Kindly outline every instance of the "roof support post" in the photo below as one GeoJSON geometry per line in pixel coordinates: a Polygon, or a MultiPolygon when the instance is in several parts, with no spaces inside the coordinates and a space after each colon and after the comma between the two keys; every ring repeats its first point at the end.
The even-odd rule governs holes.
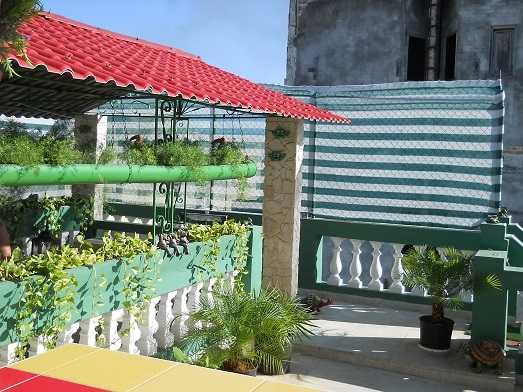
{"type": "MultiPolygon", "coordinates": [[[[77,144],[80,149],[87,146],[92,145],[96,145],[96,160],[106,147],[107,141],[107,117],[98,115],[79,115],[74,117],[74,133],[77,144]]],[[[94,219],[99,220],[103,219],[103,196],[104,184],[83,184],[81,185],[72,185],[72,194],[85,197],[93,197],[94,219]]],[[[95,162],[86,162],[89,163],[97,163],[95,162]]]]}
{"type": "Polygon", "coordinates": [[[290,118],[271,117],[266,120],[265,144],[266,148],[264,174],[263,228],[264,237],[263,256],[263,278],[262,283],[263,287],[275,286],[293,296],[297,295],[298,285],[298,268],[300,233],[300,216],[302,181],[301,166],[302,168],[304,139],[303,120],[290,118]]]}

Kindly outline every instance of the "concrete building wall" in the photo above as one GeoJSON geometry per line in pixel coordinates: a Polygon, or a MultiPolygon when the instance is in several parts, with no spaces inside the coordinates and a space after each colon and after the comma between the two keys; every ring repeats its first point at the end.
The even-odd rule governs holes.
{"type": "MultiPolygon", "coordinates": [[[[409,36],[424,38],[427,33],[428,13],[426,0],[290,0],[287,74],[285,85],[356,85],[407,81],[407,73],[409,36]]],[[[506,98],[504,153],[504,169],[502,189],[502,204],[507,207],[516,222],[523,222],[523,125],[523,0],[441,0],[441,23],[440,80],[445,78],[446,49],[449,37],[456,34],[455,64],[453,70],[455,80],[486,79],[498,78],[491,71],[491,54],[493,27],[513,27],[512,74],[501,76],[506,98]]]]}
{"type": "Polygon", "coordinates": [[[403,53],[405,49],[405,32],[407,21],[405,9],[405,0],[373,0],[373,7],[369,7],[366,1],[331,0],[326,1],[308,0],[291,0],[291,18],[289,40],[290,51],[296,53],[295,61],[288,64],[286,85],[370,84],[378,80],[393,82],[402,80],[403,53]],[[385,64],[369,62],[369,58],[386,59],[385,64]]]}

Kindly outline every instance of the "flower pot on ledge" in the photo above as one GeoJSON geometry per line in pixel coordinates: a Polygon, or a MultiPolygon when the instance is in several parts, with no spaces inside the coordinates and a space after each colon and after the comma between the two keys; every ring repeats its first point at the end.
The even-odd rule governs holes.
{"type": "Polygon", "coordinates": [[[128,183],[190,182],[234,179],[253,177],[256,173],[256,165],[252,160],[247,163],[232,165],[208,166],[199,167],[197,171],[187,166],[164,166],[109,164],[105,165],[89,164],[82,164],[58,166],[43,165],[31,166],[7,165],[0,165],[0,185],[7,186],[54,185],[93,184],[128,183]]]}

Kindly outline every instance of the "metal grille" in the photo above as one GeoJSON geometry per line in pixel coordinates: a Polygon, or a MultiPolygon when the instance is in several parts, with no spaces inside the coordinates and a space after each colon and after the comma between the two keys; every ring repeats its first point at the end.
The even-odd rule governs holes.
{"type": "MultiPolygon", "coordinates": [[[[159,112],[159,135],[163,126],[170,130],[175,129],[177,137],[200,142],[204,146],[211,146],[211,142],[216,138],[225,137],[228,143],[238,144],[246,154],[257,164],[258,170],[257,174],[248,180],[249,186],[244,199],[238,199],[237,180],[216,181],[200,185],[193,183],[176,184],[180,187],[180,195],[176,201],[176,209],[181,211],[185,208],[224,211],[261,211],[263,192],[263,171],[265,118],[260,116],[236,113],[195,104],[191,104],[176,122],[167,110],[163,116],[159,112]]],[[[129,99],[120,101],[114,101],[96,110],[98,114],[107,116],[107,144],[113,146],[117,152],[122,153],[125,145],[133,135],[142,134],[147,141],[155,141],[155,100],[145,100],[129,99]]],[[[105,189],[105,201],[129,204],[152,205],[154,186],[150,184],[106,184],[105,189]]],[[[160,208],[163,204],[161,195],[157,195],[157,204],[160,208]]]]}

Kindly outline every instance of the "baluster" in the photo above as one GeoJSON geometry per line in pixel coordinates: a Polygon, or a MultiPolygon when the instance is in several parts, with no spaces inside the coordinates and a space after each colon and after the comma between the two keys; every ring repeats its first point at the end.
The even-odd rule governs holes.
{"type": "Polygon", "coordinates": [[[199,282],[192,285],[192,288],[189,293],[188,296],[187,304],[189,311],[193,311],[199,308],[199,302],[201,294],[201,291],[204,285],[203,282],[199,282]]]}
{"type": "Polygon", "coordinates": [[[382,275],[381,256],[380,244],[376,242],[372,242],[373,249],[372,253],[373,259],[370,269],[370,275],[372,279],[369,283],[368,289],[380,291],[383,290],[383,285],[380,279],[382,275]]]}
{"type": "Polygon", "coordinates": [[[234,271],[224,274],[221,280],[221,287],[225,289],[230,289],[231,291],[234,287],[235,280],[238,273],[238,272],[239,271],[235,270],[234,271]]]}
{"type": "Polygon", "coordinates": [[[463,290],[458,296],[459,300],[462,302],[470,303],[473,299],[473,292],[471,291],[465,291],[463,290]]]}
{"type": "Polygon", "coordinates": [[[174,306],[174,300],[178,291],[174,291],[169,293],[164,294],[160,297],[159,308],[157,316],[158,324],[158,330],[155,336],[157,342],[160,348],[166,348],[171,347],[174,343],[175,337],[171,330],[171,326],[175,318],[173,310],[174,306]]]}
{"type": "Polygon", "coordinates": [[[32,357],[46,352],[50,350],[46,347],[46,343],[50,341],[51,339],[45,335],[41,335],[37,337],[29,340],[28,357],[32,357]]]}
{"type": "Polygon", "coordinates": [[[351,240],[353,245],[353,249],[352,253],[353,255],[350,267],[351,278],[347,284],[348,287],[360,288],[362,287],[362,283],[359,277],[360,277],[362,271],[362,267],[360,258],[362,241],[358,240],[351,240]]]}
{"type": "Polygon", "coordinates": [[[174,335],[176,341],[185,333],[188,316],[188,308],[187,304],[188,300],[188,296],[192,287],[193,286],[188,286],[178,291],[174,301],[174,305],[173,310],[176,318],[172,324],[171,330],[174,335]]]}
{"type": "Polygon", "coordinates": [[[201,290],[201,298],[202,296],[208,299],[209,301],[213,299],[213,290],[215,285],[218,279],[213,277],[206,281],[205,281],[201,290]]]}
{"type": "Polygon", "coordinates": [[[122,308],[104,314],[103,317],[104,321],[103,326],[103,331],[105,342],[105,346],[111,350],[116,351],[120,350],[122,343],[121,338],[118,327],[119,327],[120,321],[123,317],[124,313],[124,309],[122,308]]]}
{"type": "Polygon", "coordinates": [[[18,359],[16,355],[16,351],[20,344],[19,342],[14,342],[16,343],[11,343],[0,347],[0,366],[3,366],[10,365],[18,361],[18,359]]]}
{"type": "Polygon", "coordinates": [[[138,328],[135,316],[131,314],[125,309],[123,316],[122,322],[121,339],[122,345],[119,351],[121,351],[132,354],[140,354],[140,351],[136,345],[136,343],[140,337],[140,329],[138,328]]]}
{"type": "Polygon", "coordinates": [[[66,329],[59,334],[57,339],[56,342],[56,347],[60,347],[67,344],[73,343],[74,341],[73,335],[77,332],[80,327],[80,323],[76,322],[66,327],[66,329]]]}
{"type": "Polygon", "coordinates": [[[393,281],[392,285],[390,286],[389,291],[392,292],[402,294],[405,292],[405,288],[403,284],[398,280],[403,273],[402,260],[403,255],[401,252],[403,245],[396,244],[392,244],[394,251],[394,262],[391,273],[391,277],[393,281]]]}
{"type": "Polygon", "coordinates": [[[330,263],[330,269],[331,275],[327,280],[327,284],[331,285],[335,285],[339,286],[343,284],[343,280],[340,275],[342,269],[341,254],[342,249],[341,248],[341,244],[344,239],[337,237],[330,237],[334,244],[333,249],[334,253],[330,263]]]}
{"type": "Polygon", "coordinates": [[[155,297],[150,300],[146,310],[141,315],[144,322],[137,324],[140,331],[140,337],[136,343],[141,355],[152,356],[157,353],[158,344],[154,336],[154,335],[158,330],[159,325],[156,316],[157,311],[156,307],[160,300],[160,297],[155,297]]]}
{"type": "Polygon", "coordinates": [[[80,326],[79,343],[82,344],[93,347],[97,347],[97,339],[99,331],[98,328],[99,328],[100,320],[102,316],[98,316],[83,320],[82,319],[79,323],[80,326]]]}

